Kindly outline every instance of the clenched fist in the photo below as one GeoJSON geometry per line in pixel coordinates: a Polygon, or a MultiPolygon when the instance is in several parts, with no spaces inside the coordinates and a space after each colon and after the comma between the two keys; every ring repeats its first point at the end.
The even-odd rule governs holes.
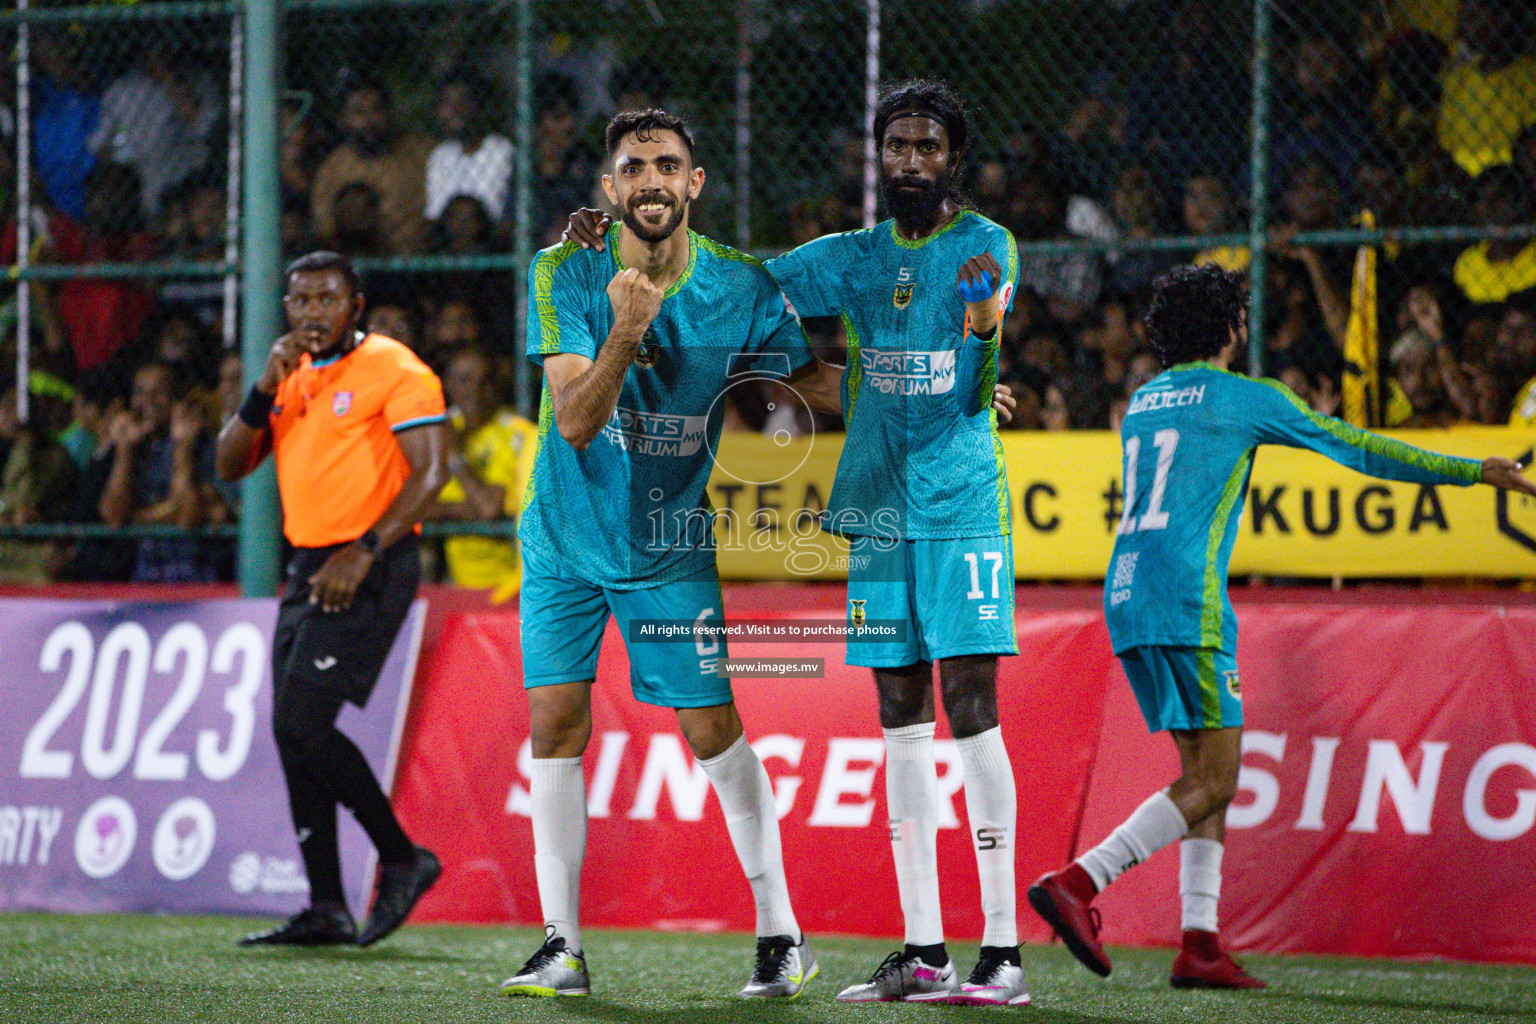
{"type": "Polygon", "coordinates": [[[658,314],[664,293],[643,274],[632,267],[618,272],[606,288],[614,313],[616,329],[638,341],[658,314]]]}
{"type": "Polygon", "coordinates": [[[257,385],[258,390],[269,395],[275,394],[284,379],[299,367],[303,351],[298,332],[290,332],[277,339],[270,350],[268,359],[257,385]]]}
{"type": "Polygon", "coordinates": [[[1003,277],[1002,270],[996,258],[990,252],[984,252],[967,260],[961,267],[957,275],[957,287],[962,299],[966,304],[971,330],[979,336],[990,337],[1000,318],[1000,299],[999,290],[1003,277]]]}

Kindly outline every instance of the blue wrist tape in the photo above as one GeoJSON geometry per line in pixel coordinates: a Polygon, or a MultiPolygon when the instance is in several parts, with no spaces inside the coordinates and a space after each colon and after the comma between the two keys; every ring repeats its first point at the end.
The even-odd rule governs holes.
{"type": "Polygon", "coordinates": [[[984,301],[992,296],[995,292],[996,288],[990,273],[984,272],[979,282],[973,283],[963,281],[959,283],[959,291],[962,298],[966,303],[976,303],[984,301]]]}

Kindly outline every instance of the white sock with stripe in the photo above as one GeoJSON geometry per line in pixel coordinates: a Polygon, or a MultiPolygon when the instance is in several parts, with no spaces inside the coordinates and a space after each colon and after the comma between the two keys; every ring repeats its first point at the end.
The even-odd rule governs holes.
{"type": "Polygon", "coordinates": [[[976,856],[985,925],[982,946],[1014,946],[1018,944],[1016,909],[1015,869],[1017,801],[1016,784],[999,726],[976,735],[956,740],[964,770],[964,792],[973,845],[976,856]]]}
{"type": "Polygon", "coordinates": [[[1078,857],[1077,861],[1091,878],[1100,893],[1123,872],[1147,859],[1154,853],[1184,836],[1188,828],[1182,813],[1165,792],[1160,790],[1146,800],[1100,844],[1078,857]]]}
{"type": "Polygon", "coordinates": [[[928,723],[883,730],[886,747],[886,787],[892,850],[905,926],[905,942],[909,945],[934,945],[944,942],[937,873],[937,773],[933,742],[935,723],[928,723]]]}

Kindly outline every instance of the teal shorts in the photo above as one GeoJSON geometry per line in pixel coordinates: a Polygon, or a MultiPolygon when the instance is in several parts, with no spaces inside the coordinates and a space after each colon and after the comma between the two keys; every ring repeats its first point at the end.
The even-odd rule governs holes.
{"type": "Polygon", "coordinates": [[[672,620],[704,627],[723,627],[723,599],[715,565],[690,577],[644,589],[611,590],[572,577],[525,547],[520,604],[520,625],[524,689],[595,679],[602,640],[610,613],[617,621],[629,655],[633,696],[640,702],[671,708],[709,707],[733,702],[730,679],[715,675],[719,662],[728,656],[724,634],[703,631],[674,640],[642,641],[631,633],[631,624],[638,620],[672,620]]]}
{"type": "Polygon", "coordinates": [[[1243,715],[1237,666],[1234,655],[1212,648],[1159,646],[1140,646],[1120,652],[1119,657],[1150,731],[1214,729],[1243,726],[1243,715]]]}
{"type": "Polygon", "coordinates": [[[1014,608],[1014,574],[1011,537],[1000,535],[965,539],[901,540],[864,536],[850,537],[847,617],[851,626],[870,619],[896,623],[898,636],[892,641],[871,642],[850,638],[845,661],[850,665],[878,668],[894,668],[965,655],[1017,655],[1014,608]]]}

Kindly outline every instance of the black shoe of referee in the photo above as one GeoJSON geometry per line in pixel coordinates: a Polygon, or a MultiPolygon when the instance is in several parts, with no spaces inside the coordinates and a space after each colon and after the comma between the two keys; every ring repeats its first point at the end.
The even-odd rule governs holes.
{"type": "Polygon", "coordinates": [[[359,946],[368,946],[386,937],[403,924],[415,904],[436,881],[442,872],[440,860],[429,850],[418,845],[414,862],[407,866],[384,866],[380,871],[380,878],[372,911],[357,941],[359,946]]]}
{"type": "Polygon", "coordinates": [[[296,945],[300,946],[349,945],[356,943],[357,933],[354,921],[346,907],[334,904],[319,904],[307,908],[275,928],[246,936],[238,940],[238,945],[245,947],[263,945],[296,945]]]}

